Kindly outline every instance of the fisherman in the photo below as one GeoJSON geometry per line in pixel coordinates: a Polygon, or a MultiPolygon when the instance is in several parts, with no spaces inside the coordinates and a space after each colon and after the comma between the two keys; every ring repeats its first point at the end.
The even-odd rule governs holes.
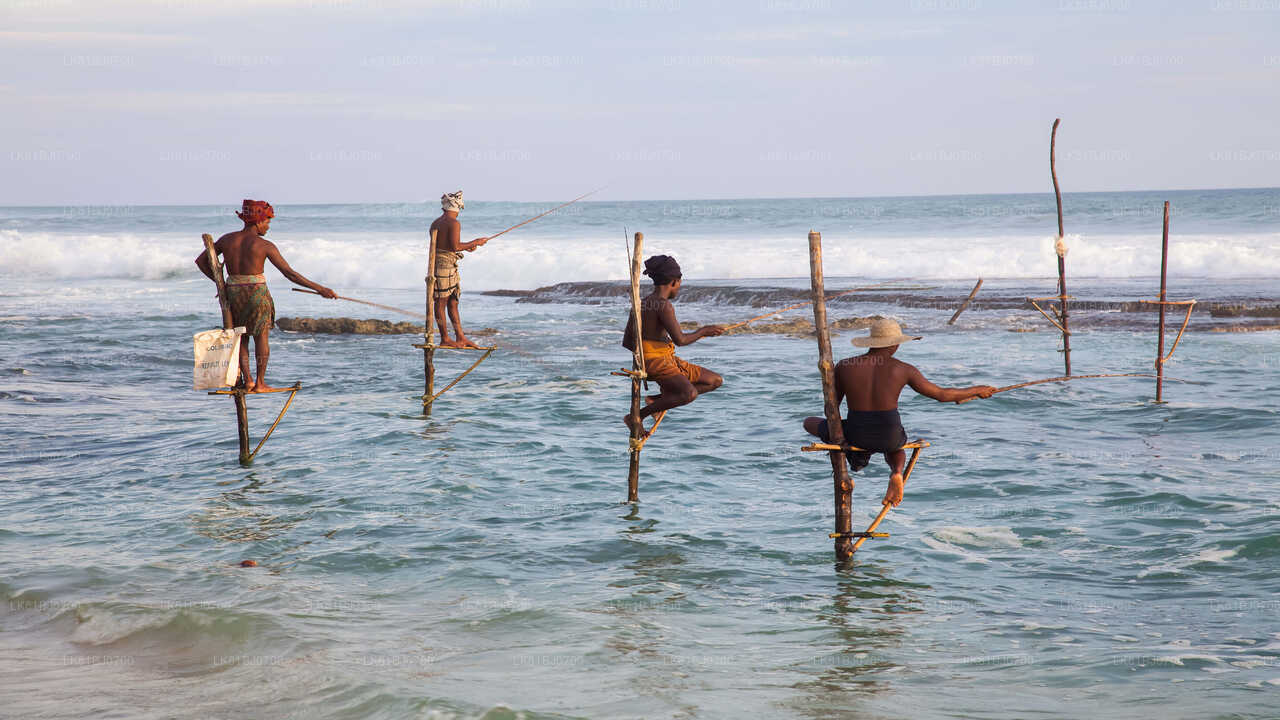
{"type": "MultiPolygon", "coordinates": [[[[644,274],[649,276],[654,284],[653,292],[641,300],[642,348],[646,375],[660,386],[660,394],[646,398],[646,405],[639,413],[641,424],[644,418],[691,402],[701,394],[713,391],[722,385],[723,379],[720,375],[675,356],[675,347],[688,345],[702,338],[719,336],[725,331],[721,325],[704,326],[689,334],[682,332],[671,302],[677,298],[682,284],[681,269],[675,259],[666,255],[656,255],[646,260],[644,274]]],[[[634,316],[628,322],[622,346],[634,352],[635,347],[634,316]]],[[[623,418],[628,427],[632,428],[632,418],[630,414],[623,418]]],[[[649,433],[640,427],[642,438],[649,433]]]]}
{"type": "MultiPolygon", "coordinates": [[[[263,273],[265,261],[269,260],[288,280],[311,289],[329,299],[337,295],[329,288],[310,281],[290,267],[275,244],[265,239],[275,212],[268,202],[245,199],[237,215],[244,223],[244,229],[221,236],[213,246],[221,256],[228,273],[225,283],[234,326],[245,328],[247,338],[240,345],[240,374],[247,392],[266,392],[274,389],[265,382],[269,353],[268,335],[275,322],[275,307],[263,273]],[[252,337],[255,347],[257,377],[255,381],[249,371],[248,337],[252,337]]],[[[195,263],[206,276],[214,278],[207,250],[196,258],[195,263]]]]}
{"type": "MultiPolygon", "coordinates": [[[[870,348],[866,354],[842,359],[835,367],[835,396],[837,408],[843,398],[848,401],[848,416],[842,421],[845,444],[865,449],[862,451],[845,451],[851,469],[856,472],[866,467],[874,453],[882,453],[892,473],[883,503],[897,507],[903,499],[906,433],[897,408],[900,392],[908,385],[917,393],[941,402],[960,402],[974,397],[989,398],[997,389],[991,386],[981,385],[964,388],[942,388],[927,380],[917,368],[892,357],[901,343],[921,339],[921,336],[904,336],[898,322],[883,317],[872,324],[869,336],[852,338],[853,346],[870,348]]],[[[807,417],[803,424],[806,431],[830,443],[827,420],[819,417],[807,417]]]]}
{"type": "Polygon", "coordinates": [[[463,252],[471,252],[487,243],[488,237],[481,237],[469,242],[461,242],[461,226],[457,215],[464,209],[463,194],[460,190],[453,193],[447,193],[441,196],[442,215],[431,224],[430,231],[437,233],[436,254],[434,261],[436,323],[441,331],[441,347],[479,348],[476,344],[465,336],[459,316],[460,282],[458,264],[463,252]],[[449,316],[452,320],[456,338],[450,339],[445,318],[446,306],[449,316]]]}

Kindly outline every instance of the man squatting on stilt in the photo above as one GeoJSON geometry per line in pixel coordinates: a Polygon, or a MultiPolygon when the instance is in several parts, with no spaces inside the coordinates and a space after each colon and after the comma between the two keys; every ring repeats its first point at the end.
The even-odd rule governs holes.
{"type": "Polygon", "coordinates": [[[436,279],[435,292],[435,309],[436,321],[441,333],[440,347],[453,347],[476,348],[479,347],[464,335],[459,316],[460,280],[458,264],[463,252],[471,252],[487,243],[488,238],[482,237],[469,242],[461,242],[461,226],[457,215],[464,209],[463,192],[459,191],[441,196],[442,215],[432,223],[430,230],[437,233],[436,254],[433,271],[436,279]],[[456,339],[450,340],[446,320],[446,305],[448,314],[452,320],[456,339]]]}
{"type": "MultiPolygon", "coordinates": [[[[640,420],[660,412],[690,403],[701,394],[713,391],[722,385],[724,378],[713,372],[675,356],[675,347],[688,345],[702,338],[719,336],[725,331],[721,325],[704,326],[689,334],[683,333],[671,303],[678,297],[682,282],[680,266],[670,255],[656,255],[646,260],[644,274],[649,276],[654,284],[653,292],[641,300],[642,349],[647,377],[659,383],[660,395],[646,397],[646,406],[639,413],[640,420]]],[[[629,317],[622,344],[625,348],[634,352],[635,346],[634,318],[629,317]]],[[[630,429],[632,420],[629,413],[623,420],[630,429]]],[[[641,436],[649,434],[641,427],[641,436]]]]}
{"type": "MultiPolygon", "coordinates": [[[[917,336],[905,336],[897,322],[881,318],[872,325],[869,336],[851,339],[854,346],[870,348],[866,354],[846,358],[837,363],[835,370],[835,395],[838,408],[842,398],[848,401],[848,416],[842,421],[845,444],[861,448],[866,452],[845,452],[851,469],[856,472],[866,467],[874,453],[883,453],[892,474],[883,502],[896,507],[903,499],[905,451],[901,449],[908,439],[898,411],[898,399],[903,388],[908,385],[918,393],[941,402],[959,402],[972,397],[989,398],[997,389],[984,384],[965,388],[942,388],[927,380],[918,369],[893,357],[901,343],[922,339],[917,336]]],[[[804,430],[830,443],[827,421],[819,416],[804,419],[804,430]]]]}
{"type": "MultiPolygon", "coordinates": [[[[245,199],[237,215],[244,223],[243,229],[221,236],[213,246],[221,256],[228,273],[226,280],[226,293],[235,327],[245,327],[246,335],[240,346],[240,375],[248,392],[264,392],[273,389],[264,381],[270,353],[268,335],[275,322],[275,307],[263,273],[265,261],[269,260],[288,280],[311,289],[330,299],[337,297],[333,290],[309,280],[291,268],[274,243],[264,239],[275,211],[268,202],[245,199]],[[254,340],[257,375],[256,382],[249,370],[249,337],[254,340]]],[[[205,275],[214,278],[207,250],[196,258],[196,264],[205,275]]]]}

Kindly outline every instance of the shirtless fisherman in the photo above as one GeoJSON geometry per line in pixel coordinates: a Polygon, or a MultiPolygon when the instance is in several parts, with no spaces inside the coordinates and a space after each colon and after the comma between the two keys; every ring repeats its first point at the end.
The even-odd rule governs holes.
{"type": "MultiPolygon", "coordinates": [[[[898,411],[898,400],[903,387],[908,385],[918,393],[941,402],[959,402],[973,397],[988,398],[997,390],[993,386],[981,385],[964,388],[942,388],[927,380],[917,368],[892,357],[901,343],[922,339],[917,336],[905,336],[897,322],[881,318],[872,325],[869,336],[851,339],[854,346],[870,348],[866,354],[842,359],[835,367],[835,394],[838,408],[842,398],[848,400],[848,415],[843,421],[845,444],[866,449],[866,452],[845,452],[850,466],[856,472],[866,467],[874,453],[883,453],[892,474],[883,502],[896,507],[903,499],[905,454],[901,447],[908,442],[898,411]]],[[[804,419],[804,429],[829,443],[827,421],[819,416],[804,419]]]]}
{"type": "Polygon", "coordinates": [[[487,243],[488,238],[482,237],[469,242],[461,242],[461,227],[457,214],[464,208],[463,193],[459,191],[441,196],[442,215],[431,224],[430,231],[437,233],[436,244],[436,254],[433,271],[436,279],[435,292],[435,305],[436,323],[441,333],[440,346],[474,348],[479,347],[464,335],[459,316],[460,282],[458,264],[463,252],[471,252],[487,243]],[[450,340],[445,318],[446,306],[453,323],[456,339],[450,340]]]}
{"type": "MultiPolygon", "coordinates": [[[[226,291],[235,327],[245,327],[246,337],[240,346],[240,372],[247,392],[265,392],[274,389],[264,381],[269,357],[268,335],[275,322],[275,308],[263,274],[265,261],[269,260],[290,281],[314,290],[327,299],[337,297],[333,290],[311,281],[292,269],[284,259],[275,244],[265,239],[274,211],[270,203],[246,199],[237,215],[244,223],[244,229],[223,235],[214,245],[227,270],[226,291]],[[257,375],[256,382],[249,371],[248,336],[254,339],[257,375]]],[[[214,277],[206,249],[196,259],[196,265],[210,280],[214,277]]]]}
{"type": "MultiPolygon", "coordinates": [[[[677,298],[682,283],[680,267],[673,257],[657,255],[646,260],[644,274],[649,276],[654,284],[653,292],[641,300],[642,347],[646,374],[660,385],[661,394],[646,398],[647,405],[639,413],[642,437],[649,435],[643,428],[643,418],[690,403],[701,394],[713,391],[722,385],[724,378],[713,372],[675,356],[675,347],[688,345],[702,338],[720,336],[725,329],[718,325],[704,326],[689,334],[682,332],[671,302],[677,298]]],[[[623,347],[634,352],[635,332],[632,317],[624,332],[623,347]]],[[[632,419],[629,413],[623,420],[631,429],[632,419]]]]}

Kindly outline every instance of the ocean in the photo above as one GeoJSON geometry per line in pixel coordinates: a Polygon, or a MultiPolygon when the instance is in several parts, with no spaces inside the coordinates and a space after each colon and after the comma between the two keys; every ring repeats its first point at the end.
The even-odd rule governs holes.
{"type": "MultiPolygon", "coordinates": [[[[1201,301],[1168,368],[1162,405],[1148,377],[1043,384],[956,407],[904,392],[900,409],[910,436],[929,440],[900,505],[846,567],[833,562],[831,468],[824,455],[804,452],[803,417],[822,413],[816,344],[787,322],[813,316],[806,307],[757,324],[767,331],[702,340],[680,354],[725,376],[724,387],[672,412],[643,452],[638,505],[626,500],[628,382],[608,373],[630,362],[619,343],[627,312],[625,232],[644,232],[646,252],[675,254],[686,274],[677,312],[683,321],[734,322],[807,298],[807,231],[823,232],[828,292],[880,284],[828,304],[832,319],[889,315],[926,339],[898,351],[939,385],[1006,384],[1062,374],[1061,337],[1024,299],[1056,293],[1053,194],[900,198],[581,202],[495,240],[462,261],[462,314],[468,330],[490,329],[498,351],[423,415],[421,336],[273,333],[269,383],[304,388],[252,467],[238,465],[232,403],[191,389],[192,334],[221,324],[212,285],[193,266],[202,234],[236,230],[235,202],[222,206],[0,208],[0,692],[0,718],[251,718],[978,718],[1067,717],[1275,718],[1280,669],[1280,332],[1280,189],[1065,194],[1074,373],[1150,373],[1156,353],[1156,313],[1134,301],[1157,296],[1162,200],[1172,202],[1168,296],[1201,301]],[[983,291],[954,326],[946,322],[980,275],[983,291]]],[[[361,205],[278,205],[270,234],[295,270],[348,296],[420,312],[432,203],[361,205]]],[[[408,318],[380,309],[298,293],[272,268],[267,271],[280,317],[408,318]]],[[[556,204],[470,201],[462,216],[465,239],[495,232],[556,204]]],[[[855,477],[854,529],[876,514],[888,474],[879,459],[855,477]]],[[[255,442],[284,402],[279,394],[248,399],[255,442]]],[[[442,352],[440,379],[462,371],[470,359],[442,352]]],[[[832,343],[842,357],[859,331],[836,330],[832,343]]]]}

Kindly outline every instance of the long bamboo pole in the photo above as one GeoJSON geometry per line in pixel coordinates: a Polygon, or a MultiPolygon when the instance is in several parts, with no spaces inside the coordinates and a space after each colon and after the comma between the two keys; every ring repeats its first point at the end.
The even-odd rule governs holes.
{"type": "Polygon", "coordinates": [[[428,274],[425,278],[426,290],[424,330],[424,385],[423,406],[424,414],[428,413],[436,396],[434,389],[435,370],[434,365],[435,341],[434,337],[435,303],[434,297],[436,282],[435,266],[437,247],[437,231],[433,229],[430,233],[428,265],[428,274]]]}
{"type": "Polygon", "coordinates": [[[983,283],[983,279],[979,277],[975,285],[970,293],[946,324],[953,325],[961,314],[965,311],[971,302],[977,294],[983,283]]]}
{"type": "MultiPolygon", "coordinates": [[[[227,295],[222,265],[218,258],[218,254],[212,236],[206,233],[202,237],[214,279],[221,311],[224,329],[233,329],[234,323],[227,295]]],[[[239,453],[239,462],[246,465],[252,458],[249,447],[247,408],[243,388],[232,394],[235,405],[238,429],[239,453]]],[[[233,361],[239,366],[240,359],[238,355],[233,361]]],[[[247,342],[248,337],[242,337],[241,342],[247,342]]],[[[241,378],[246,384],[249,378],[241,378]]]]}
{"type": "MultiPolygon", "coordinates": [[[[379,308],[419,319],[423,319],[424,315],[416,312],[377,303],[344,296],[335,296],[335,299],[339,299],[379,308]]],[[[290,289],[296,292],[319,295],[319,293],[313,290],[295,287],[290,289]]]]}
{"type": "Polygon", "coordinates": [[[1165,337],[1167,273],[1168,243],[1169,233],[1170,204],[1165,200],[1163,207],[1163,219],[1161,269],[1158,341],[1157,355],[1155,364],[1156,374],[1156,403],[1162,403],[1162,393],[1165,358],[1163,349],[1165,337]]]}
{"type": "MultiPolygon", "coordinates": [[[[1152,378],[1157,376],[1149,373],[1123,373],[1121,374],[1099,374],[1081,375],[1061,376],[1030,381],[997,388],[993,394],[1035,385],[1054,382],[1062,382],[1081,379],[1112,378],[1131,378],[1135,377],[1152,378]]],[[[956,402],[962,404],[975,400],[977,396],[972,396],[956,402]]]]}
{"type": "Polygon", "coordinates": [[[604,189],[605,188],[601,187],[584,194],[576,198],[514,225],[488,237],[489,241],[510,231],[530,223],[555,211],[568,206],[604,189]]]}
{"type": "Polygon", "coordinates": [[[638,482],[640,455],[642,448],[642,427],[639,416],[641,405],[641,386],[644,370],[641,321],[642,317],[639,288],[643,253],[643,234],[637,231],[634,235],[630,271],[630,294],[632,310],[631,320],[634,332],[633,364],[631,382],[631,392],[630,413],[632,420],[630,432],[630,454],[628,476],[628,502],[638,502],[638,482]]]}
{"type": "MultiPolygon", "coordinates": [[[[839,446],[845,445],[842,422],[835,392],[834,367],[825,302],[821,234],[811,230],[808,236],[813,313],[818,342],[819,360],[818,364],[824,398],[824,412],[828,426],[828,441],[839,446]]],[[[834,548],[837,559],[842,561],[851,558],[853,553],[852,543],[847,534],[851,532],[851,500],[853,485],[846,462],[846,455],[840,451],[833,451],[829,453],[832,466],[835,514],[835,532],[843,535],[834,539],[834,548]]]]}
{"type": "Polygon", "coordinates": [[[1054,119],[1051,135],[1050,164],[1057,209],[1058,237],[1055,246],[1055,251],[1058,256],[1058,264],[1060,305],[1059,314],[1062,332],[1064,360],[1064,375],[1071,375],[1070,344],[1070,334],[1069,330],[1067,292],[1065,276],[1065,248],[1063,215],[1061,194],[1056,173],[1056,133],[1061,119],[1054,119]]]}

